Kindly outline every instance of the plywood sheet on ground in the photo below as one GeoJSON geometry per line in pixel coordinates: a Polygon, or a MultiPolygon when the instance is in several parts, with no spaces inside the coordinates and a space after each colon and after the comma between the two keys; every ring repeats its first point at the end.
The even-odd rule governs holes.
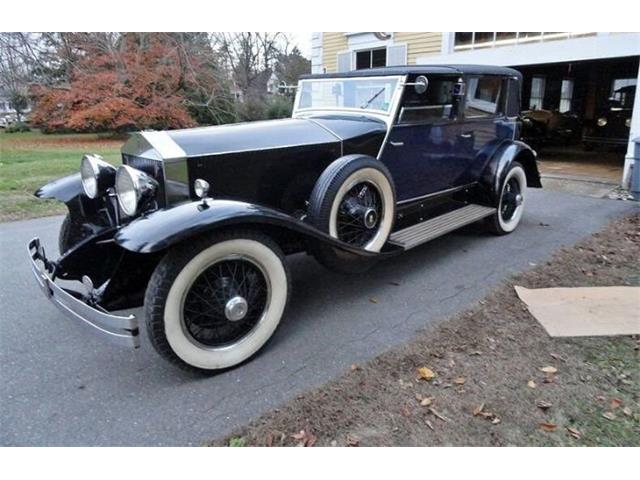
{"type": "Polygon", "coordinates": [[[592,287],[529,289],[519,286],[514,286],[518,296],[527,306],[531,313],[552,337],[625,335],[640,334],[640,287],[592,287]]]}

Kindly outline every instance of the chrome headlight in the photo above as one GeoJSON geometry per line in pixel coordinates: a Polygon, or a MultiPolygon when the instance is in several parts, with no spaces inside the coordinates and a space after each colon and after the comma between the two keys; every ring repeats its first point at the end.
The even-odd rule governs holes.
{"type": "Polygon", "coordinates": [[[130,217],[134,216],[138,211],[141,200],[147,200],[153,197],[157,188],[157,182],[142,171],[133,168],[123,164],[117,171],[116,180],[116,193],[120,207],[125,214],[130,217]]]}
{"type": "Polygon", "coordinates": [[[85,154],[82,159],[80,169],[83,188],[84,192],[89,198],[94,199],[114,185],[116,170],[113,166],[104,161],[101,156],[92,154],[85,154]]]}
{"type": "Polygon", "coordinates": [[[601,117],[597,119],[597,124],[599,127],[603,127],[607,125],[608,121],[607,118],[603,117],[601,117]]]}

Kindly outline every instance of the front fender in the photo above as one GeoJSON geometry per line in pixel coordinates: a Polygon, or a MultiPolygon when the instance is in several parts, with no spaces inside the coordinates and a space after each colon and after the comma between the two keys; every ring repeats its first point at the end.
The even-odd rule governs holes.
{"type": "Polygon", "coordinates": [[[36,197],[44,199],[54,199],[66,203],[68,203],[83,193],[81,177],[80,173],[76,173],[53,181],[39,188],[35,193],[36,197]]]}
{"type": "Polygon", "coordinates": [[[541,188],[542,186],[536,160],[536,154],[528,145],[520,141],[506,141],[498,147],[485,167],[481,175],[481,184],[492,200],[497,201],[500,196],[500,190],[505,176],[514,160],[520,162],[523,166],[526,175],[528,187],[541,188]]]}
{"type": "Polygon", "coordinates": [[[90,199],[84,193],[80,172],[68,176],[57,179],[39,188],[34,194],[37,197],[43,199],[52,199],[60,201],[66,204],[71,214],[81,218],[88,218],[93,216],[100,208],[100,203],[99,199],[90,199]]]}
{"type": "Polygon", "coordinates": [[[281,228],[301,237],[315,241],[320,241],[357,256],[375,257],[381,254],[351,246],[330,236],[303,222],[280,211],[262,206],[234,200],[210,200],[182,204],[171,208],[159,210],[137,219],[120,229],[115,238],[115,242],[123,248],[132,252],[143,253],[152,253],[164,250],[188,239],[217,229],[232,226],[269,226],[281,228]]]}

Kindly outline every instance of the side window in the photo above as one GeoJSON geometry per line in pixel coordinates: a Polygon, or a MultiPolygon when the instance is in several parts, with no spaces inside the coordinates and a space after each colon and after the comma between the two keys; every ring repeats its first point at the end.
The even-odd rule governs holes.
{"type": "MultiPolygon", "coordinates": [[[[402,99],[400,113],[398,122],[401,124],[422,123],[435,123],[441,121],[450,119],[453,111],[453,89],[457,79],[455,78],[441,78],[430,76],[427,91],[422,94],[415,92],[414,88],[409,86],[405,88],[402,99]]],[[[409,82],[415,81],[415,78],[410,78],[409,82]]]]}
{"type": "Polygon", "coordinates": [[[479,76],[467,78],[465,108],[464,113],[465,119],[470,119],[492,117],[504,114],[502,96],[503,98],[503,78],[498,76],[479,76]]]}

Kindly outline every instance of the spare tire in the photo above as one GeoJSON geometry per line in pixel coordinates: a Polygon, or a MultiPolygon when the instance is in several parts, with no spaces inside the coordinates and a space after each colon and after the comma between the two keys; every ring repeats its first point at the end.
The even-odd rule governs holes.
{"type": "MultiPolygon", "coordinates": [[[[394,185],[389,172],[382,162],[366,155],[354,154],[342,157],[330,164],[316,182],[309,201],[308,218],[309,222],[320,230],[350,245],[372,252],[379,252],[386,242],[393,228],[396,198],[394,185]]],[[[344,265],[345,256],[335,249],[324,244],[319,244],[311,250],[315,257],[324,265],[335,270],[344,271],[360,271],[364,269],[353,265],[344,265]]]]}

